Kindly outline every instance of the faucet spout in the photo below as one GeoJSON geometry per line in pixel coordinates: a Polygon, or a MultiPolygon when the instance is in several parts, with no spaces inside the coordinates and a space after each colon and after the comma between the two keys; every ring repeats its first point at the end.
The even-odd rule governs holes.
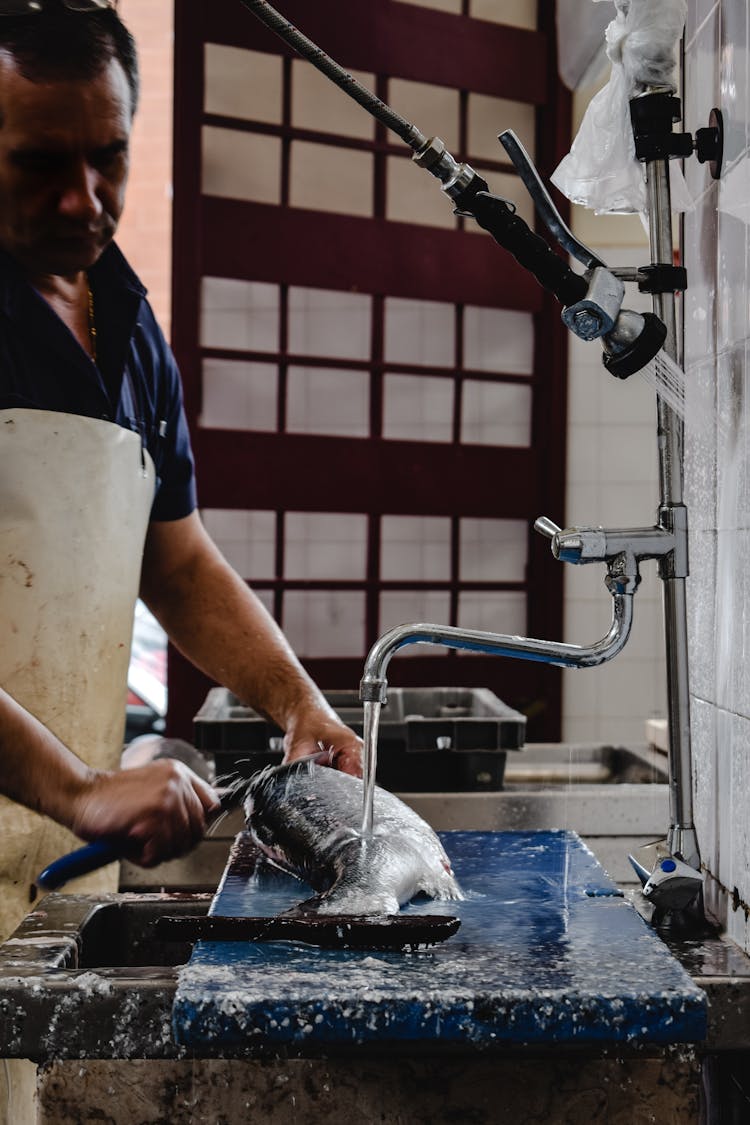
{"type": "Polygon", "coordinates": [[[387,631],[373,645],[367,657],[360,687],[360,699],[364,702],[385,702],[387,691],[386,671],[391,658],[397,650],[408,645],[426,643],[552,664],[561,667],[575,668],[594,667],[611,659],[622,650],[630,634],[633,617],[633,599],[638,579],[633,575],[620,577],[609,586],[613,596],[612,621],[607,634],[593,644],[585,646],[448,626],[420,623],[399,625],[387,631]]]}

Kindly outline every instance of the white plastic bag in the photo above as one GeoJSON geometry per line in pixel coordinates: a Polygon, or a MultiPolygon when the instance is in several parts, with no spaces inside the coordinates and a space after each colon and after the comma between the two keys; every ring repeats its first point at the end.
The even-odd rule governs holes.
{"type": "MultiPolygon", "coordinates": [[[[551,180],[568,198],[599,213],[647,213],[644,166],[636,159],[628,100],[650,87],[665,86],[675,90],[676,51],[687,14],[686,0],[615,0],[616,16],[606,29],[607,54],[613,64],[609,82],[591,101],[570,151],[552,175],[551,180]]],[[[693,206],[681,172],[674,160],[670,162],[672,206],[676,211],[692,210],[693,206]]]]}

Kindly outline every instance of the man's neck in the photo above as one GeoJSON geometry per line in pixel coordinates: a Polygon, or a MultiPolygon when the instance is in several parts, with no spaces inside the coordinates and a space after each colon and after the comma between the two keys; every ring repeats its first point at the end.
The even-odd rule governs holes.
{"type": "Polygon", "coordinates": [[[88,292],[88,284],[87,275],[83,270],[71,275],[41,274],[29,275],[29,281],[40,294],[57,309],[58,304],[77,307],[88,292]]]}
{"type": "Polygon", "coordinates": [[[84,270],[72,275],[41,274],[34,277],[29,277],[29,281],[68,328],[88,356],[96,361],[95,339],[93,326],[92,301],[87,275],[84,270]]]}

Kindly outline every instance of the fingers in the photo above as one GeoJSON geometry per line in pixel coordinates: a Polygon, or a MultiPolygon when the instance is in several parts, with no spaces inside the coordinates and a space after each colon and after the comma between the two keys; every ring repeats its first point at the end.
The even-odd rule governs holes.
{"type": "Polygon", "coordinates": [[[332,765],[341,772],[357,777],[362,777],[362,749],[360,745],[356,744],[343,747],[334,751],[332,765]]]}
{"type": "Polygon", "coordinates": [[[207,814],[217,811],[221,803],[215,790],[183,764],[175,760],[166,759],[115,773],[96,776],[77,816],[74,830],[86,840],[109,836],[123,839],[123,852],[142,866],[151,866],[188,852],[205,835],[207,814]]]}
{"type": "Polygon", "coordinates": [[[313,758],[316,763],[333,768],[356,777],[362,777],[362,748],[360,740],[349,729],[345,728],[346,740],[319,739],[307,738],[289,743],[285,742],[284,762],[288,763],[304,758],[313,758]]]}

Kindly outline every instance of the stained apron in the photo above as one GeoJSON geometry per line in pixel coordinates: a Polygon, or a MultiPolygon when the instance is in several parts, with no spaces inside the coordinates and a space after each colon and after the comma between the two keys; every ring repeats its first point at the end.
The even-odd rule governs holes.
{"type": "MultiPolygon", "coordinates": [[[[90,766],[99,769],[117,769],[123,744],[127,689],[127,672],[144,543],[155,486],[154,466],[138,435],[111,422],[48,411],[13,409],[0,411],[0,685],[90,766]]],[[[72,832],[0,795],[0,940],[4,939],[30,910],[34,877],[54,858],[81,845],[72,832]]],[[[70,891],[100,892],[117,889],[117,864],[69,884],[70,891]]]]}

